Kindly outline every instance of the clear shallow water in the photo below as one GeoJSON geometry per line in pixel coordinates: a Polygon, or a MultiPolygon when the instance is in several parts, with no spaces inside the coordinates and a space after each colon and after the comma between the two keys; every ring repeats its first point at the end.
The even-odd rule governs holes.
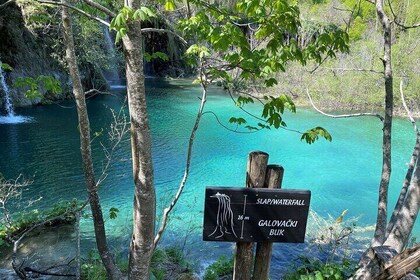
{"type": "MultiPolygon", "coordinates": [[[[162,243],[184,247],[191,258],[205,265],[222,254],[232,254],[234,244],[205,242],[201,241],[202,212],[204,205],[204,190],[206,186],[244,186],[247,156],[250,151],[262,150],[270,154],[269,163],[284,165],[285,171],[283,188],[311,189],[312,193],[311,208],[324,217],[329,214],[337,218],[343,210],[348,209],[348,217],[358,216],[358,225],[372,225],[376,220],[377,189],[379,184],[381,165],[381,123],[374,118],[330,119],[309,110],[298,110],[298,114],[286,114],[285,119],[289,127],[303,131],[314,126],[323,126],[333,135],[333,142],[320,141],[310,146],[302,142],[298,134],[283,130],[264,131],[251,134],[236,134],[223,129],[210,114],[205,114],[196,137],[190,175],[185,191],[177,206],[162,243]]],[[[81,162],[76,112],[72,102],[67,102],[64,108],[55,105],[16,110],[16,115],[28,117],[33,121],[16,124],[0,123],[0,171],[7,178],[15,178],[21,173],[28,177],[33,176],[34,183],[23,197],[43,197],[41,205],[47,207],[58,201],[73,198],[86,198],[81,162]]],[[[152,134],[155,177],[159,210],[176,191],[182,177],[188,140],[199,105],[200,88],[190,85],[189,81],[165,81],[153,79],[147,82],[148,102],[152,134]]],[[[116,151],[108,177],[101,188],[101,196],[104,212],[116,206],[120,211],[117,220],[107,220],[107,230],[116,248],[127,250],[130,234],[132,199],[133,191],[129,136],[116,151]]],[[[406,163],[410,158],[415,139],[410,123],[404,120],[396,120],[394,124],[393,176],[391,184],[390,205],[394,205],[405,174],[406,163]]],[[[104,135],[111,119],[110,107],[118,110],[124,99],[124,89],[114,88],[114,95],[102,96],[87,101],[93,131],[104,129],[104,135]]],[[[223,123],[227,123],[230,117],[243,115],[220,89],[215,88],[211,90],[205,110],[215,112],[223,123]]],[[[306,250],[304,245],[276,244],[272,264],[272,275],[279,275],[294,257],[306,250]]],[[[104,156],[99,141],[108,142],[104,136],[94,140],[93,151],[96,169],[100,172],[104,156]]],[[[92,236],[91,220],[82,220],[82,230],[85,242],[91,244],[92,236]]],[[[414,234],[420,236],[420,228],[417,222],[414,234]]],[[[308,233],[314,232],[314,227],[308,227],[308,233]]]]}

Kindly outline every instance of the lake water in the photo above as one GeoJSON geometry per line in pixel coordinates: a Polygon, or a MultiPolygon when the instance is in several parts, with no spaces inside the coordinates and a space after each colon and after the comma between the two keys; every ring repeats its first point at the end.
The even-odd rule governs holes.
{"type": "MultiPolygon", "coordinates": [[[[184,248],[186,254],[201,268],[222,255],[230,256],[233,251],[233,244],[200,241],[204,204],[204,191],[206,186],[244,186],[247,158],[249,151],[260,150],[270,153],[269,164],[282,164],[285,169],[283,188],[312,190],[311,209],[323,217],[337,217],[348,208],[347,218],[358,217],[358,227],[372,225],[376,219],[377,190],[379,185],[381,166],[381,123],[375,118],[330,119],[310,110],[301,109],[295,114],[285,114],[285,120],[289,128],[302,131],[317,126],[325,127],[333,136],[332,143],[322,140],[311,145],[301,142],[299,134],[284,130],[268,130],[250,134],[233,133],[221,127],[212,114],[205,114],[197,134],[193,153],[191,171],[184,193],[177,206],[163,241],[163,245],[175,245],[184,248]]],[[[33,178],[34,182],[24,194],[24,198],[43,197],[38,206],[47,207],[58,201],[74,198],[85,199],[86,195],[80,153],[76,111],[71,101],[59,105],[42,106],[16,110],[16,114],[31,119],[27,122],[16,124],[0,124],[0,171],[7,179],[15,178],[20,174],[33,178]]],[[[147,81],[148,104],[153,146],[153,156],[159,216],[162,208],[176,191],[183,173],[189,136],[199,106],[201,91],[199,87],[191,85],[189,81],[167,81],[151,79],[147,81]]],[[[130,236],[132,200],[133,190],[130,145],[128,135],[116,152],[107,178],[100,190],[104,213],[112,207],[119,208],[118,219],[106,219],[108,233],[116,250],[127,250],[130,236]]],[[[96,138],[92,145],[96,170],[99,175],[105,158],[99,141],[107,145],[106,132],[112,117],[110,109],[119,109],[125,98],[124,89],[115,88],[112,95],[100,96],[88,100],[88,107],[93,131],[104,131],[103,136],[96,138]]],[[[390,193],[390,206],[393,207],[405,175],[406,165],[410,158],[415,139],[410,122],[402,119],[395,119],[393,133],[393,172],[390,193]]],[[[230,117],[243,115],[221,89],[212,88],[205,109],[217,114],[221,122],[227,124],[230,117]]],[[[296,256],[304,252],[306,245],[276,244],[273,254],[272,269],[273,277],[280,275],[296,256]]],[[[83,242],[90,245],[93,241],[91,220],[85,217],[82,221],[83,242]]],[[[314,221],[310,219],[307,235],[314,234],[316,229],[314,221]]],[[[420,228],[418,222],[413,234],[420,236],[420,228]]],[[[255,104],[250,110],[259,110],[255,104]]]]}

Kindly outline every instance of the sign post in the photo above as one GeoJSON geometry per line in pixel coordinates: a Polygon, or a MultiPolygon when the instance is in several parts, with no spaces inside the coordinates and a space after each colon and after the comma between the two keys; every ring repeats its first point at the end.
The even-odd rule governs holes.
{"type": "Polygon", "coordinates": [[[268,279],[272,247],[272,242],[304,243],[311,192],[304,190],[280,190],[284,169],[278,165],[267,166],[268,154],[261,152],[252,152],[249,156],[247,172],[246,188],[206,187],[203,234],[203,240],[212,241],[218,241],[237,242],[234,266],[233,279],[250,280],[252,273],[252,260],[254,248],[254,242],[258,242],[253,276],[254,280],[268,279]]]}
{"type": "MultiPolygon", "coordinates": [[[[249,154],[247,165],[246,184],[246,188],[262,188],[265,182],[265,178],[269,155],[267,153],[259,151],[254,151],[249,154]]],[[[252,269],[252,264],[253,250],[254,244],[251,242],[236,242],[236,250],[234,262],[234,266],[233,279],[236,280],[251,279],[252,269]]]]}
{"type": "MultiPolygon", "coordinates": [[[[253,278],[254,280],[269,279],[269,270],[271,261],[272,251],[272,242],[264,241],[257,243],[253,278]]],[[[267,165],[267,173],[265,179],[265,187],[271,189],[280,189],[282,183],[284,172],[284,168],[279,165],[267,165]]]]}

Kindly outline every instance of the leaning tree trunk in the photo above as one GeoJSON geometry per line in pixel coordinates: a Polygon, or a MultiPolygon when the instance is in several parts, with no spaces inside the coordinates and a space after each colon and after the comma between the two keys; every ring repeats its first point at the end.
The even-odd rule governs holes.
{"type": "MultiPolygon", "coordinates": [[[[133,220],[133,231],[132,240],[130,246],[129,269],[129,279],[135,280],[149,280],[151,258],[154,250],[154,236],[155,230],[156,202],[154,184],[151,149],[151,141],[146,102],[144,81],[143,64],[143,55],[141,31],[140,21],[130,21],[128,24],[128,30],[126,35],[123,39],[126,72],[128,101],[130,114],[133,173],[135,186],[134,197],[133,220]]],[[[134,9],[140,8],[140,0],[128,0],[128,6],[134,9]]]]}
{"type": "MultiPolygon", "coordinates": [[[[419,211],[420,203],[420,163],[418,158],[415,165],[411,182],[407,190],[407,194],[403,204],[397,215],[396,221],[394,225],[390,231],[388,236],[385,242],[384,241],[384,246],[388,246],[393,248],[399,253],[401,253],[403,249],[407,244],[410,235],[413,228],[419,211]]],[[[420,139],[420,135],[418,132],[415,150],[418,154],[420,139]]]]}
{"type": "Polygon", "coordinates": [[[68,64],[69,70],[73,85],[73,93],[75,97],[77,109],[80,134],[80,145],[84,171],[89,201],[93,217],[96,242],[99,253],[106,270],[109,279],[121,279],[122,277],[120,272],[116,266],[112,255],[109,251],[105,231],[104,222],[95,179],[93,167],[91,150],[90,127],[89,121],[83,88],[81,83],[80,74],[77,65],[74,47],[73,34],[70,15],[67,7],[62,6],[62,15],[64,40],[66,51],[66,59],[68,64]]]}
{"type": "Polygon", "coordinates": [[[383,27],[384,41],[384,54],[383,58],[385,87],[385,113],[383,127],[383,160],[381,182],[380,181],[377,220],[376,227],[372,246],[377,246],[382,245],[385,240],[387,223],[388,192],[391,173],[391,136],[393,107],[393,78],[391,60],[391,22],[385,13],[383,4],[384,0],[376,0],[376,9],[378,18],[383,27]]]}

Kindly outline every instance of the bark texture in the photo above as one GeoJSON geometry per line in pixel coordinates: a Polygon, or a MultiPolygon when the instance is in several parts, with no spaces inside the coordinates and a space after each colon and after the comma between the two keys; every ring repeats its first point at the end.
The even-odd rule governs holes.
{"type": "MultiPolygon", "coordinates": [[[[420,171],[419,160],[417,160],[414,170],[412,179],[407,191],[407,195],[405,200],[397,216],[395,224],[391,230],[384,244],[384,245],[394,248],[399,254],[407,244],[410,235],[415,223],[418,214],[420,203],[420,171]]],[[[418,135],[416,144],[420,142],[420,135],[418,135]]],[[[417,144],[415,148],[418,148],[417,144]]]]}
{"type": "MultiPolygon", "coordinates": [[[[260,188],[264,187],[266,174],[267,165],[269,156],[267,153],[259,151],[254,151],[249,154],[247,165],[246,184],[246,188],[260,188]]],[[[233,280],[250,280],[252,275],[252,266],[254,243],[252,242],[237,242],[234,263],[233,280]]]]}
{"type": "Polygon", "coordinates": [[[75,53],[72,27],[70,14],[67,7],[62,7],[63,33],[66,51],[66,60],[68,64],[70,76],[73,84],[73,93],[75,97],[77,109],[80,135],[80,144],[84,173],[89,201],[93,217],[95,235],[97,247],[109,279],[121,279],[122,275],[116,266],[114,259],[108,248],[103,217],[94,174],[91,149],[90,127],[84,92],[82,86],[75,53]]]}
{"type": "Polygon", "coordinates": [[[377,219],[375,232],[372,246],[377,246],[382,245],[385,240],[387,223],[388,192],[391,173],[391,135],[392,127],[393,105],[393,78],[391,60],[391,23],[384,10],[384,0],[376,0],[376,8],[377,16],[383,28],[384,42],[384,54],[383,58],[385,87],[385,111],[383,127],[383,155],[382,174],[379,189],[379,195],[377,219]]]}
{"type": "MultiPolygon", "coordinates": [[[[145,92],[143,66],[143,55],[141,31],[140,21],[132,21],[128,23],[128,31],[126,35],[123,39],[127,84],[127,92],[129,108],[131,128],[131,141],[134,185],[135,183],[133,215],[133,233],[130,246],[129,267],[129,279],[135,280],[149,280],[151,258],[154,250],[154,244],[156,205],[151,147],[151,139],[148,118],[145,92]]],[[[134,10],[140,8],[140,0],[130,0],[126,3],[134,10]]]]}

